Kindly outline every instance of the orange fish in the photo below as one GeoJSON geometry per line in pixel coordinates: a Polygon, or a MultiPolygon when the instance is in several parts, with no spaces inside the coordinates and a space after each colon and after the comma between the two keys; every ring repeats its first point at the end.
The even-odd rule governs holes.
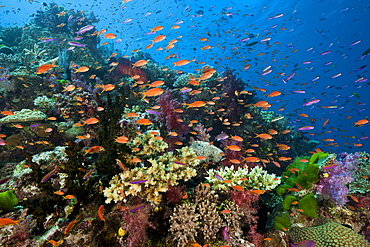
{"type": "Polygon", "coordinates": [[[59,195],[64,195],[64,192],[60,191],[56,191],[56,192],[53,193],[59,195]]]}
{"type": "Polygon", "coordinates": [[[239,136],[232,136],[230,139],[241,142],[243,141],[243,138],[239,136]]]}
{"type": "Polygon", "coordinates": [[[46,64],[39,66],[37,70],[36,69],[36,74],[42,74],[47,72],[53,68],[53,67],[57,67],[56,65],[52,64],[46,64]]]}
{"type": "Polygon", "coordinates": [[[84,150],[85,152],[85,154],[92,153],[94,153],[99,152],[104,150],[104,147],[100,146],[94,146],[88,149],[89,150],[84,150]]]}
{"type": "Polygon", "coordinates": [[[219,213],[230,213],[232,211],[228,210],[223,210],[219,213]]]}
{"type": "Polygon", "coordinates": [[[281,92],[277,91],[274,91],[267,96],[269,97],[275,97],[281,95],[281,92]]]}
{"type": "Polygon", "coordinates": [[[287,188],[288,191],[297,192],[301,191],[300,190],[296,188],[287,188]]]}
{"type": "Polygon", "coordinates": [[[253,105],[256,107],[266,107],[270,104],[266,101],[260,101],[256,103],[253,105]]]}
{"type": "Polygon", "coordinates": [[[189,108],[198,107],[202,107],[206,105],[207,103],[203,101],[196,101],[190,104],[188,104],[187,109],[189,108]]]}
{"type": "Polygon", "coordinates": [[[89,67],[85,66],[83,66],[77,69],[75,69],[74,73],[81,73],[89,71],[89,67]]]}
{"type": "Polygon", "coordinates": [[[150,89],[142,93],[144,96],[145,97],[152,97],[157,96],[165,92],[164,91],[164,90],[160,88],[153,88],[151,89],[150,89]]]}
{"type": "Polygon", "coordinates": [[[65,230],[64,229],[63,233],[66,234],[70,231],[71,231],[74,226],[78,221],[76,218],[75,220],[71,221],[67,226],[65,230]]]}
{"type": "Polygon", "coordinates": [[[196,159],[201,160],[206,160],[206,157],[204,156],[197,156],[196,159]]]}
{"type": "Polygon", "coordinates": [[[165,27],[161,26],[155,26],[155,27],[151,29],[151,31],[156,32],[161,30],[165,27]]]}
{"type": "Polygon", "coordinates": [[[191,62],[190,61],[185,59],[181,60],[180,60],[176,62],[173,62],[174,66],[182,66],[187,64],[191,62]]]}
{"type": "Polygon", "coordinates": [[[155,81],[150,84],[149,87],[158,87],[164,85],[164,81],[163,81],[157,80],[159,81],[155,81]]]}
{"type": "Polygon", "coordinates": [[[105,33],[103,37],[107,39],[115,39],[117,36],[115,34],[111,33],[106,33],[106,35],[105,33]]]}
{"type": "Polygon", "coordinates": [[[128,143],[129,138],[125,136],[119,136],[121,137],[117,137],[115,140],[116,142],[121,144],[128,143]]]}
{"type": "Polygon", "coordinates": [[[133,112],[131,113],[125,114],[125,117],[138,117],[138,114],[133,112]]]}
{"type": "Polygon", "coordinates": [[[279,157],[278,160],[281,161],[287,161],[293,159],[290,157],[279,157]]]}
{"type": "Polygon", "coordinates": [[[0,218],[0,227],[7,225],[13,225],[15,224],[21,226],[21,224],[17,223],[22,220],[13,220],[9,218],[0,218]]]}
{"type": "Polygon", "coordinates": [[[244,191],[244,188],[238,185],[234,186],[230,186],[236,190],[240,191],[244,191]]]}
{"type": "Polygon", "coordinates": [[[10,111],[2,111],[0,114],[9,116],[10,115],[14,115],[14,113],[10,111]]]}
{"type": "Polygon", "coordinates": [[[231,146],[226,146],[226,148],[232,151],[241,151],[241,148],[239,146],[235,145],[229,145],[231,146]]]}
{"type": "Polygon", "coordinates": [[[138,61],[133,64],[133,68],[136,67],[140,67],[144,66],[149,62],[146,60],[140,60],[138,61]]]}
{"type": "Polygon", "coordinates": [[[253,163],[258,162],[261,160],[259,158],[255,157],[248,157],[243,159],[247,162],[255,162],[253,163]]]}
{"type": "Polygon", "coordinates": [[[108,84],[103,86],[103,91],[102,92],[106,91],[105,92],[111,91],[116,87],[112,84],[108,84]]]}
{"type": "Polygon", "coordinates": [[[263,190],[249,190],[250,193],[260,195],[260,194],[264,194],[266,192],[263,190]]]}
{"type": "Polygon", "coordinates": [[[155,37],[152,41],[154,43],[156,43],[164,40],[166,37],[165,35],[159,35],[155,37]]]}
{"type": "Polygon", "coordinates": [[[269,134],[265,133],[261,133],[263,134],[258,134],[255,136],[265,140],[274,138],[269,134]]]}
{"type": "Polygon", "coordinates": [[[101,205],[99,208],[97,213],[99,218],[103,221],[105,222],[105,219],[102,214],[103,214],[104,206],[105,205],[101,205]]]}
{"type": "Polygon", "coordinates": [[[73,195],[67,195],[62,198],[64,199],[72,199],[76,197],[73,195]]]}
{"type": "Polygon", "coordinates": [[[370,120],[364,119],[362,119],[354,123],[354,126],[362,126],[370,122],[368,121],[370,120]]]}
{"type": "Polygon", "coordinates": [[[61,238],[61,239],[57,241],[53,240],[45,240],[48,242],[51,244],[52,244],[53,247],[56,247],[60,245],[64,242],[63,238],[61,238]]]}
{"type": "Polygon", "coordinates": [[[210,49],[213,47],[209,45],[207,45],[205,46],[200,48],[200,50],[205,50],[210,49]]]}
{"type": "Polygon", "coordinates": [[[90,125],[95,124],[99,122],[99,119],[95,118],[90,118],[82,122],[86,125],[90,125]]]}
{"type": "Polygon", "coordinates": [[[149,125],[153,123],[149,120],[144,118],[145,119],[142,119],[136,120],[136,123],[142,125],[149,125]]]}

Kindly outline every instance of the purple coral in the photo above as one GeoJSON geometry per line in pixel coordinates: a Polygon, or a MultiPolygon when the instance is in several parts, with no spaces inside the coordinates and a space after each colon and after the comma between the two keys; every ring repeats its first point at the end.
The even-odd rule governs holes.
{"type": "Polygon", "coordinates": [[[342,206],[348,201],[347,196],[349,190],[346,185],[350,183],[354,180],[353,176],[356,170],[359,168],[355,165],[359,163],[359,157],[358,153],[352,154],[343,153],[339,156],[343,159],[340,161],[335,160],[331,163],[336,166],[325,169],[327,176],[320,179],[319,184],[315,187],[318,194],[323,194],[329,196],[330,200],[334,202],[337,205],[342,206]]]}
{"type": "Polygon", "coordinates": [[[258,220],[259,219],[258,212],[259,207],[258,206],[259,195],[252,194],[248,191],[230,191],[230,198],[234,203],[238,205],[241,210],[244,214],[243,218],[245,223],[247,223],[249,227],[249,231],[246,237],[247,237],[248,241],[252,242],[256,246],[260,246],[262,239],[263,239],[263,235],[257,232],[258,220]]]}

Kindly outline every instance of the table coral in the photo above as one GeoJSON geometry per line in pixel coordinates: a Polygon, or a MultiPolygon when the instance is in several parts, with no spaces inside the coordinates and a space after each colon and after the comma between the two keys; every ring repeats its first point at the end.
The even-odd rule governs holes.
{"type": "Polygon", "coordinates": [[[313,227],[293,228],[288,232],[289,237],[291,238],[292,242],[296,243],[301,242],[307,240],[312,240],[316,243],[315,247],[369,247],[370,245],[364,238],[364,237],[356,233],[351,229],[342,225],[337,223],[332,222],[317,226],[313,227]]]}

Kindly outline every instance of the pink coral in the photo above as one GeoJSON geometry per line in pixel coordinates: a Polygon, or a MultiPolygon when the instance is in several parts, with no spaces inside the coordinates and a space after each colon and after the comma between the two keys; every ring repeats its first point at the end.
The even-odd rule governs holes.
{"type": "Polygon", "coordinates": [[[257,232],[258,218],[258,209],[259,209],[258,205],[259,195],[253,194],[247,191],[230,191],[230,197],[233,202],[238,205],[240,209],[244,212],[244,219],[245,223],[247,223],[249,227],[249,231],[246,237],[251,242],[257,246],[261,246],[261,242],[264,236],[257,232]]]}
{"type": "Polygon", "coordinates": [[[149,214],[151,210],[151,206],[148,204],[142,204],[140,199],[136,199],[134,205],[130,207],[130,211],[124,211],[122,214],[122,218],[124,222],[122,229],[126,231],[128,236],[122,243],[121,241],[121,246],[130,247],[136,247],[145,246],[148,239],[147,231],[147,227],[151,225],[149,221],[149,214]],[[139,208],[141,205],[144,205],[139,208]],[[138,208],[136,211],[135,208],[138,208]]]}
{"type": "Polygon", "coordinates": [[[175,137],[171,136],[165,139],[165,141],[169,146],[168,150],[173,151],[176,147],[175,143],[185,138],[183,136],[189,132],[189,127],[185,124],[181,123],[181,119],[179,114],[174,110],[181,108],[181,104],[176,100],[172,99],[171,90],[167,90],[163,94],[159,96],[157,102],[161,108],[161,113],[157,116],[159,121],[164,124],[165,129],[169,132],[174,131],[179,135],[175,137]]]}

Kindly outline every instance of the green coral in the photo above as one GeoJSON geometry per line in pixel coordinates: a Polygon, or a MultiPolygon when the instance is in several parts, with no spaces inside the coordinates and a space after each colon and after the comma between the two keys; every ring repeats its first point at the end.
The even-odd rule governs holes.
{"type": "Polygon", "coordinates": [[[290,220],[289,216],[287,212],[285,212],[275,217],[274,226],[275,229],[282,230],[286,231],[286,230],[290,229],[290,228],[292,224],[290,220]]]}
{"type": "Polygon", "coordinates": [[[315,198],[314,197],[314,193],[311,193],[306,195],[301,199],[299,201],[299,205],[298,203],[299,208],[303,210],[302,214],[312,218],[318,218],[317,211],[317,202],[315,198]]]}
{"type": "Polygon", "coordinates": [[[2,208],[7,211],[12,210],[18,203],[18,199],[11,190],[7,190],[7,191],[0,193],[0,208],[2,208]]]}
{"type": "Polygon", "coordinates": [[[290,210],[291,206],[292,206],[292,202],[297,201],[298,199],[297,197],[290,195],[289,195],[285,197],[282,203],[283,208],[287,211],[290,210]]]}
{"type": "Polygon", "coordinates": [[[309,162],[309,164],[319,164],[324,161],[325,161],[325,160],[328,156],[330,154],[323,152],[318,152],[311,155],[309,162]]]}
{"type": "Polygon", "coordinates": [[[306,163],[301,161],[303,159],[308,159],[308,157],[297,157],[286,169],[282,175],[283,179],[282,180],[282,184],[276,190],[278,195],[283,196],[287,192],[286,188],[295,188],[300,186],[304,189],[311,189],[314,183],[318,182],[319,170],[319,166],[316,162],[323,159],[324,155],[323,154],[320,156],[315,154],[314,158],[310,157],[310,162],[306,163]]]}
{"type": "Polygon", "coordinates": [[[257,190],[271,190],[277,187],[280,183],[280,177],[278,177],[274,174],[268,174],[266,170],[264,170],[260,167],[255,167],[250,170],[250,172],[248,168],[241,168],[236,171],[233,166],[229,167],[224,167],[218,170],[213,169],[207,170],[208,176],[206,178],[213,188],[219,190],[230,190],[232,186],[240,186],[244,188],[252,189],[257,190]],[[232,181],[228,183],[223,182],[226,180],[232,181]]]}
{"type": "Polygon", "coordinates": [[[365,240],[364,236],[357,233],[350,228],[334,222],[330,222],[319,226],[311,227],[303,227],[301,228],[297,227],[293,227],[288,233],[289,237],[293,243],[301,242],[307,240],[313,240],[315,243],[315,247],[370,247],[370,244],[365,240]]]}

